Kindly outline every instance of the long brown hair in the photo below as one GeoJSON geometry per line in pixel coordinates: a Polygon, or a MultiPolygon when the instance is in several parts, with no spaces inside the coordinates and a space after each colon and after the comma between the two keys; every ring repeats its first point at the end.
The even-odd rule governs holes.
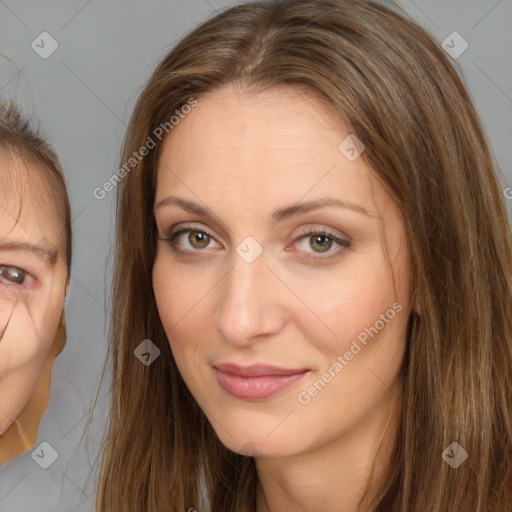
{"type": "MultiPolygon", "coordinates": [[[[368,511],[511,511],[512,507],[512,238],[497,169],[479,119],[456,67],[432,35],[392,7],[368,0],[256,1],[233,7],[200,25],[160,62],[138,100],[124,141],[123,163],[132,157],[177,110],[193,97],[200,102],[202,94],[236,82],[256,92],[278,86],[306,88],[327,102],[366,147],[363,157],[395,199],[403,217],[412,264],[412,297],[417,313],[411,313],[403,368],[404,396],[396,450],[386,479],[368,511]],[[468,452],[468,459],[455,470],[444,461],[441,454],[455,441],[468,452]]],[[[157,235],[153,213],[156,170],[161,143],[118,181],[117,230],[110,343],[113,378],[111,415],[103,453],[98,498],[99,512],[202,510],[201,493],[206,493],[212,512],[254,512],[257,480],[254,460],[225,449],[181,379],[159,318],[151,285],[157,235]],[[133,356],[134,349],[147,338],[161,349],[161,356],[148,368],[133,356]]]]}

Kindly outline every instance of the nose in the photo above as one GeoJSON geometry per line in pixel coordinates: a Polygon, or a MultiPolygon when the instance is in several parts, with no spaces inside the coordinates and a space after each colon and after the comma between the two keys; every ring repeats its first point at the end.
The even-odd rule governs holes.
{"type": "Polygon", "coordinates": [[[219,285],[220,295],[215,314],[215,328],[227,342],[241,347],[249,345],[259,340],[268,339],[269,335],[279,333],[286,323],[287,317],[285,303],[286,288],[273,271],[268,268],[263,252],[253,263],[248,263],[235,254],[232,269],[219,285]]]}

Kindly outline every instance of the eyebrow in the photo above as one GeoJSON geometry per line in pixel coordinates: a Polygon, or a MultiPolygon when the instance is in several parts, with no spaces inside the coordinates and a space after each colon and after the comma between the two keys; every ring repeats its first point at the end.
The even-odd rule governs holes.
{"type": "MultiPolygon", "coordinates": [[[[325,207],[336,207],[345,208],[365,215],[372,218],[375,217],[368,210],[359,205],[341,200],[337,198],[327,197],[319,199],[295,204],[274,210],[271,214],[270,218],[277,223],[296,215],[302,214],[325,207]]],[[[188,212],[206,216],[217,217],[210,208],[198,204],[192,201],[175,196],[169,196],[155,203],[154,211],[166,206],[172,205],[176,205],[188,212]]]]}
{"type": "Polygon", "coordinates": [[[41,258],[50,263],[54,263],[57,259],[58,253],[57,249],[51,248],[46,248],[36,245],[28,243],[22,242],[12,241],[4,242],[0,241],[0,251],[27,251],[31,252],[41,259],[41,258]]]}

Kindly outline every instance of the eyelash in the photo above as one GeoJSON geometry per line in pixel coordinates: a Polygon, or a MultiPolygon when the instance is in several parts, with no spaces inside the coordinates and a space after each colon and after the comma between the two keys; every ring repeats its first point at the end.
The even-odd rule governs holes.
{"type": "Polygon", "coordinates": [[[21,268],[13,266],[0,264],[0,282],[6,286],[24,286],[27,277],[30,277],[27,271],[21,268]],[[6,270],[9,271],[15,270],[20,272],[23,276],[23,283],[18,283],[7,279],[2,275],[6,270]]]}
{"type": "MultiPolygon", "coordinates": [[[[307,256],[311,259],[325,259],[338,254],[344,250],[350,247],[350,241],[341,239],[326,230],[320,230],[306,231],[298,235],[296,241],[316,236],[324,236],[329,238],[341,246],[333,251],[329,250],[324,253],[314,251],[310,253],[317,256],[307,256]],[[322,256],[322,254],[326,254],[329,256],[322,256]]],[[[184,250],[180,248],[176,241],[179,236],[185,233],[198,233],[206,235],[210,238],[215,239],[213,235],[205,229],[189,227],[185,227],[175,232],[171,233],[168,238],[159,238],[159,240],[168,242],[172,249],[177,252],[186,252],[190,253],[203,251],[199,249],[184,250]]]]}

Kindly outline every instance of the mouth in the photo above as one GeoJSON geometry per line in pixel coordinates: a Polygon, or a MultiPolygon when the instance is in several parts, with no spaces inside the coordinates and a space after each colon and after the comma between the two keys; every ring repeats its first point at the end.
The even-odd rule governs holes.
{"type": "Polygon", "coordinates": [[[309,371],[309,369],[286,369],[271,365],[256,365],[243,367],[229,363],[213,366],[218,381],[221,387],[229,394],[237,398],[248,400],[260,400],[268,398],[277,394],[292,386],[304,377],[309,371]]]}

